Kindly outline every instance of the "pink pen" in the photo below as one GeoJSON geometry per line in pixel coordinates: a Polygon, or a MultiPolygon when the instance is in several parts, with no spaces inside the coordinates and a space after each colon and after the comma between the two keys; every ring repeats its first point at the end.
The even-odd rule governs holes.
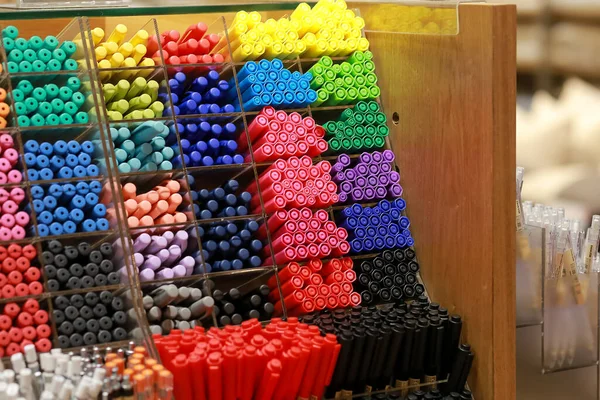
{"type": "Polygon", "coordinates": [[[11,183],[20,183],[22,180],[22,173],[19,171],[15,170],[11,170],[8,174],[8,181],[11,183]]]}
{"type": "Polygon", "coordinates": [[[299,113],[295,112],[293,112],[288,115],[288,120],[292,122],[294,124],[300,124],[302,120],[302,118],[299,113]]]}
{"type": "Polygon", "coordinates": [[[0,136],[0,147],[5,150],[10,148],[14,148],[14,142],[12,137],[8,134],[3,134],[1,135],[0,136]]]}
{"type": "Polygon", "coordinates": [[[10,200],[8,200],[2,204],[2,209],[3,213],[15,214],[18,210],[18,206],[14,201],[10,200]]]}
{"type": "Polygon", "coordinates": [[[5,172],[5,173],[11,170],[12,168],[12,166],[9,160],[3,157],[1,158],[0,159],[0,171],[5,172]]]}
{"type": "Polygon", "coordinates": [[[6,174],[2,172],[0,172],[0,184],[4,184],[8,182],[8,179],[6,174]]]}
{"type": "Polygon", "coordinates": [[[275,120],[281,122],[279,123],[284,123],[287,121],[288,117],[288,116],[285,112],[285,111],[280,110],[275,112],[275,120]]]}
{"type": "MultiPolygon", "coordinates": [[[[0,202],[4,202],[8,200],[9,198],[9,194],[5,189],[1,188],[0,189],[0,202]]],[[[17,189],[16,187],[15,189],[17,189]]],[[[11,192],[12,194],[12,191],[11,192]]]]}
{"type": "Polygon", "coordinates": [[[0,216],[0,224],[5,227],[10,228],[11,228],[15,225],[16,221],[15,216],[14,216],[11,214],[3,214],[1,218],[0,216]]]}
{"type": "Polygon", "coordinates": [[[0,226],[0,240],[5,241],[11,240],[12,238],[12,234],[10,229],[2,226],[1,228],[0,226]]]}
{"type": "Polygon", "coordinates": [[[17,162],[19,158],[19,155],[17,150],[13,148],[9,149],[6,149],[3,154],[4,159],[5,158],[14,166],[17,162]]]}
{"type": "Polygon", "coordinates": [[[24,228],[18,224],[11,229],[12,237],[17,240],[25,238],[26,233],[24,228]]]}

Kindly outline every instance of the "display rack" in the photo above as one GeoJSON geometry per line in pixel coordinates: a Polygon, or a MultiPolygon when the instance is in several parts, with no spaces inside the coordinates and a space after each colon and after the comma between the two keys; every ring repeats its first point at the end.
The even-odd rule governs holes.
{"type": "MultiPolygon", "coordinates": [[[[514,356],[515,343],[514,270],[506,267],[513,264],[514,228],[506,223],[514,212],[513,208],[515,144],[514,121],[515,7],[472,4],[458,6],[460,32],[456,34],[434,35],[398,34],[405,30],[379,32],[375,25],[366,33],[375,61],[382,94],[381,98],[390,128],[390,140],[402,178],[422,273],[431,298],[449,305],[450,312],[460,313],[466,320],[465,338],[478,352],[469,383],[477,398],[506,399],[515,397],[514,356]]],[[[74,15],[86,17],[81,37],[91,44],[88,27],[100,26],[107,30],[119,23],[141,27],[155,24],[151,31],[158,32],[200,21],[221,20],[221,32],[232,19],[234,10],[269,9],[269,16],[280,16],[297,4],[285,3],[281,5],[224,5],[188,6],[184,8],[115,8],[102,14],[92,10],[69,10],[10,12],[3,13],[3,25],[14,24],[27,36],[59,33],[74,15]],[[52,18],[42,24],[36,24],[36,18],[52,18]]],[[[256,179],[264,165],[252,163],[238,167],[205,170],[232,177],[248,175],[247,180],[256,179]]],[[[98,109],[100,139],[109,154],[113,148],[105,133],[111,125],[99,104],[100,87],[92,85],[98,109]]],[[[140,339],[150,337],[138,290],[127,293],[140,322],[140,339]]],[[[107,177],[112,186],[112,199],[117,215],[124,216],[121,194],[115,187],[126,178],[119,173],[107,177]]],[[[142,285],[133,272],[132,254],[125,249],[131,281],[127,287],[142,285]]],[[[349,7],[369,13],[381,5],[376,3],[348,3],[349,7]]],[[[285,65],[302,71],[315,60],[294,60],[285,65]]],[[[264,270],[243,270],[235,278],[266,274],[264,270]]],[[[315,110],[309,106],[299,111],[313,117],[323,110],[315,110]]],[[[130,234],[125,226],[116,227],[121,238],[130,234]]],[[[231,274],[226,272],[203,276],[224,279],[231,274]]],[[[241,118],[246,129],[248,115],[241,113],[230,117],[241,118]]],[[[183,180],[190,171],[183,168],[177,172],[183,180]]],[[[156,67],[156,73],[166,75],[166,67],[156,67]]],[[[233,63],[230,67],[235,78],[239,65],[233,63]]],[[[197,220],[193,216],[187,224],[196,226],[197,220]]],[[[110,156],[107,164],[118,171],[110,156]]],[[[96,74],[96,65],[89,67],[96,74]]],[[[217,176],[214,183],[223,182],[217,176]]]]}

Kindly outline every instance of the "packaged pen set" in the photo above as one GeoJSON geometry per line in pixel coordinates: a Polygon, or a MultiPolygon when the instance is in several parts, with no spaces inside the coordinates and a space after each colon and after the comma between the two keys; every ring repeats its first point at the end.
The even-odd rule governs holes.
{"type": "MultiPolygon", "coordinates": [[[[518,313],[522,321],[534,320],[538,324],[542,317],[544,322],[543,349],[543,368],[547,371],[554,371],[595,364],[597,360],[598,300],[598,272],[600,272],[600,258],[598,254],[598,243],[600,235],[600,215],[593,215],[589,229],[585,229],[581,221],[567,218],[564,209],[551,207],[529,201],[522,201],[521,206],[522,227],[518,234],[522,236],[518,247],[517,282],[518,313]]],[[[522,168],[517,170],[518,189],[520,188],[523,176],[522,168]]]]}

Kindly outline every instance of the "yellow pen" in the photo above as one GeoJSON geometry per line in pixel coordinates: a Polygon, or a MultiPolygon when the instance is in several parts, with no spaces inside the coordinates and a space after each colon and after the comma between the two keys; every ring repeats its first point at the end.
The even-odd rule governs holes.
{"type": "Polygon", "coordinates": [[[264,55],[268,58],[280,58],[282,53],[283,53],[283,44],[279,42],[274,42],[270,48],[266,48],[264,55]]]}
{"type": "Polygon", "coordinates": [[[302,41],[296,41],[295,44],[295,48],[294,52],[293,52],[295,56],[299,56],[300,55],[306,51],[306,44],[302,41]]]}
{"type": "Polygon", "coordinates": [[[277,21],[272,18],[271,18],[264,22],[264,24],[266,29],[266,33],[268,33],[270,34],[276,30],[278,25],[277,21]]]}
{"type": "Polygon", "coordinates": [[[359,39],[362,35],[361,31],[353,28],[348,32],[345,34],[346,39],[352,38],[355,39],[359,39]]]}
{"type": "Polygon", "coordinates": [[[76,50],[72,57],[74,59],[83,59],[85,58],[85,54],[83,45],[83,41],[80,39],[74,39],[73,42],[76,46],[76,50]]]}
{"type": "Polygon", "coordinates": [[[343,40],[345,37],[344,32],[338,29],[332,31],[332,39],[335,40],[343,40]]]}
{"type": "Polygon", "coordinates": [[[290,29],[290,22],[289,20],[285,18],[282,18],[277,21],[277,28],[281,30],[286,31],[290,29]]]}
{"type": "Polygon", "coordinates": [[[240,22],[232,26],[228,31],[229,40],[232,41],[236,39],[242,34],[248,32],[248,26],[244,23],[240,22]]]}
{"type": "Polygon", "coordinates": [[[285,33],[286,37],[286,41],[297,41],[299,37],[298,38],[298,33],[294,31],[289,30],[285,33]]]}
{"type": "Polygon", "coordinates": [[[353,19],[352,24],[353,22],[353,27],[356,29],[362,30],[365,26],[365,22],[364,19],[360,17],[357,17],[353,19]]]}
{"type": "Polygon", "coordinates": [[[122,24],[118,24],[111,33],[106,41],[109,42],[113,42],[119,44],[124,41],[125,37],[127,33],[127,28],[126,26],[122,24]]]}
{"type": "Polygon", "coordinates": [[[149,38],[149,33],[145,30],[142,29],[137,32],[136,33],[131,39],[128,43],[131,43],[134,47],[140,44],[146,46],[149,38]]]}
{"type": "Polygon", "coordinates": [[[267,33],[267,29],[265,25],[262,23],[258,23],[253,29],[258,35],[260,37],[267,33]]]}
{"type": "Polygon", "coordinates": [[[286,34],[285,32],[280,30],[276,30],[272,35],[275,41],[282,42],[284,42],[286,38],[286,34]]]}
{"type": "Polygon", "coordinates": [[[306,33],[311,32],[312,27],[313,23],[313,19],[310,15],[306,15],[299,21],[300,25],[300,29],[298,31],[298,36],[303,37],[306,33]]]}
{"type": "Polygon", "coordinates": [[[259,23],[261,22],[261,16],[259,12],[253,11],[248,14],[248,21],[247,23],[250,29],[251,29],[259,23]]]}
{"type": "Polygon", "coordinates": [[[311,33],[307,33],[302,39],[302,40],[305,44],[307,48],[309,48],[315,45],[317,41],[317,38],[315,34],[311,33]]]}
{"type": "Polygon", "coordinates": [[[311,12],[311,7],[309,4],[305,3],[300,3],[292,13],[290,16],[291,21],[292,20],[296,19],[300,19],[305,15],[310,12],[311,12]]]}
{"type": "Polygon", "coordinates": [[[253,51],[253,47],[251,44],[245,43],[234,50],[232,56],[234,62],[243,61],[247,59],[251,55],[253,51]]]}
{"type": "Polygon", "coordinates": [[[136,60],[131,57],[128,57],[124,59],[120,66],[120,67],[127,68],[132,68],[137,66],[136,60]]]}
{"type": "Polygon", "coordinates": [[[365,52],[363,51],[365,51],[369,49],[369,41],[365,38],[360,37],[358,40],[357,50],[365,52]]]}
{"type": "Polygon", "coordinates": [[[125,58],[129,57],[133,52],[134,50],[134,46],[129,42],[125,42],[118,48],[118,52],[122,54],[125,58]]]}
{"type": "Polygon", "coordinates": [[[341,41],[337,41],[337,49],[330,54],[328,55],[333,56],[342,56],[347,54],[346,52],[346,48],[347,44],[346,41],[342,40],[341,41]]]}
{"type": "Polygon", "coordinates": [[[261,39],[261,41],[267,48],[272,46],[274,42],[274,41],[271,35],[267,34],[265,34],[261,39]]]}
{"type": "Polygon", "coordinates": [[[97,62],[98,61],[100,61],[106,58],[107,54],[107,52],[106,48],[102,47],[98,47],[94,49],[97,62]]]}
{"type": "Polygon", "coordinates": [[[248,13],[245,11],[240,11],[236,13],[236,14],[233,21],[233,24],[242,23],[247,23],[248,19],[248,13]]]}
{"type": "Polygon", "coordinates": [[[114,53],[110,58],[110,63],[112,67],[112,68],[116,68],[120,67],[123,62],[125,58],[122,54],[117,52],[118,53],[114,53]]]}
{"type": "Polygon", "coordinates": [[[322,29],[320,29],[315,35],[317,38],[326,40],[330,40],[332,37],[332,35],[331,30],[324,28],[322,29]]]}
{"type": "Polygon", "coordinates": [[[113,42],[104,42],[99,45],[105,48],[107,52],[107,57],[109,57],[113,54],[117,52],[119,45],[113,42]]]}
{"type": "MultiPolygon", "coordinates": [[[[151,58],[144,58],[138,65],[138,66],[143,67],[151,67],[155,66],[155,61],[151,58]]],[[[139,70],[138,75],[137,73],[138,76],[147,77],[155,70],[148,68],[143,70],[139,70]]]]}
{"type": "Polygon", "coordinates": [[[139,64],[143,56],[146,54],[147,50],[146,46],[142,44],[137,44],[139,45],[136,45],[133,51],[133,53],[131,57],[135,60],[137,66],[138,63],[139,64]]]}
{"type": "Polygon", "coordinates": [[[98,62],[98,67],[101,69],[111,68],[111,64],[109,60],[103,59],[98,62]]]}
{"type": "Polygon", "coordinates": [[[120,113],[116,111],[107,111],[107,113],[109,120],[116,121],[121,120],[123,119],[123,115],[120,113]]]}
{"type": "Polygon", "coordinates": [[[94,45],[94,46],[98,46],[104,37],[105,33],[103,29],[98,27],[91,30],[91,34],[94,45]]]}
{"type": "Polygon", "coordinates": [[[259,57],[263,55],[266,49],[263,43],[259,42],[258,42],[253,45],[252,53],[249,59],[254,60],[258,59],[259,57]]]}
{"type": "Polygon", "coordinates": [[[348,55],[352,53],[357,50],[358,44],[358,40],[353,38],[350,38],[345,41],[346,48],[345,51],[346,52],[342,55],[348,55]]]}
{"type": "Polygon", "coordinates": [[[258,32],[254,30],[250,30],[245,36],[246,40],[249,42],[256,42],[259,40],[260,36],[258,32]]]}
{"type": "Polygon", "coordinates": [[[290,23],[290,30],[297,32],[300,30],[301,26],[301,24],[296,20],[292,20],[290,23]]]}
{"type": "Polygon", "coordinates": [[[327,47],[326,51],[321,55],[326,55],[331,56],[338,51],[340,41],[338,40],[332,40],[334,39],[327,41],[327,47]]]}
{"type": "Polygon", "coordinates": [[[294,56],[293,52],[294,54],[295,47],[294,43],[287,42],[283,44],[283,50],[281,58],[283,59],[287,59],[295,57],[294,56]]]}

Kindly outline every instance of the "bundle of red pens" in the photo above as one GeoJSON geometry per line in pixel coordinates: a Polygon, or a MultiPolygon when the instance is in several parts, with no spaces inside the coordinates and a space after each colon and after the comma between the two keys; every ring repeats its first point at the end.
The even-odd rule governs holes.
{"type": "MultiPolygon", "coordinates": [[[[264,203],[265,212],[271,214],[278,210],[293,208],[310,207],[322,208],[334,204],[338,201],[337,186],[330,178],[331,164],[327,161],[321,161],[312,166],[312,159],[308,156],[297,157],[293,156],[286,160],[278,159],[264,172],[260,176],[258,182],[264,203]]],[[[250,203],[253,208],[252,213],[260,214],[262,211],[259,203],[250,203]]],[[[257,183],[253,183],[246,189],[254,196],[257,192],[257,183]]]]}
{"type": "Polygon", "coordinates": [[[37,259],[37,252],[35,247],[31,244],[22,246],[14,243],[6,247],[0,245],[0,298],[8,298],[42,294],[44,285],[40,282],[41,274],[39,267],[33,265],[37,259]]]}
{"type": "Polygon", "coordinates": [[[211,55],[211,52],[221,39],[221,36],[217,34],[206,34],[208,28],[205,23],[201,22],[189,26],[182,35],[176,30],[172,30],[164,32],[160,35],[160,46],[155,37],[151,36],[148,43],[148,54],[153,54],[153,59],[160,58],[159,52],[162,51],[165,62],[170,65],[187,64],[200,64],[220,63],[224,62],[224,57],[220,54],[211,55]]]}
{"type": "MultiPolygon", "coordinates": [[[[266,239],[266,225],[269,229],[275,258],[275,264],[284,264],[291,261],[299,261],[317,258],[325,258],[330,256],[339,257],[347,254],[350,250],[350,246],[347,240],[348,234],[346,230],[337,226],[334,222],[329,220],[329,214],[324,210],[318,210],[314,212],[308,208],[276,211],[257,232],[257,238],[266,239]]],[[[263,257],[268,260],[270,249],[265,246],[263,257]]]]}
{"type": "MultiPolygon", "coordinates": [[[[322,126],[316,124],[313,118],[309,117],[304,118],[295,111],[289,114],[281,110],[277,111],[272,107],[264,107],[248,127],[248,132],[252,146],[252,150],[255,162],[272,161],[281,158],[306,155],[314,157],[324,152],[328,149],[327,141],[323,139],[325,132],[322,126]]],[[[248,141],[242,136],[238,141],[238,149],[245,152],[248,147],[248,141]]],[[[246,157],[246,162],[251,162],[250,153],[246,157]]]]}
{"type": "Polygon", "coordinates": [[[29,299],[22,303],[8,303],[4,305],[0,315],[0,357],[9,356],[20,352],[24,352],[24,347],[29,344],[34,344],[38,352],[48,352],[52,348],[52,344],[50,340],[51,330],[49,323],[49,316],[47,311],[39,308],[41,307],[37,299],[29,299]]]}
{"type": "Polygon", "coordinates": [[[321,336],[317,326],[299,323],[297,318],[289,318],[287,323],[276,318],[263,328],[257,318],[246,321],[239,326],[229,325],[222,329],[213,327],[206,332],[200,327],[184,331],[174,330],[167,336],[155,335],[154,339],[164,365],[174,376],[174,392],[176,400],[283,400],[301,398],[322,398],[325,388],[330,382],[341,346],[337,342],[336,336],[332,334],[321,336]]]}
{"type": "MultiPolygon", "coordinates": [[[[343,308],[360,305],[361,297],[359,293],[354,292],[352,283],[356,278],[356,274],[353,270],[353,262],[350,258],[332,259],[323,264],[322,260],[316,259],[310,260],[307,264],[302,266],[295,262],[290,263],[277,273],[281,284],[281,292],[288,315],[303,315],[317,310],[343,308]]],[[[282,311],[282,303],[275,276],[269,278],[268,285],[272,289],[268,299],[275,304],[275,312],[281,315],[282,311]]]]}

